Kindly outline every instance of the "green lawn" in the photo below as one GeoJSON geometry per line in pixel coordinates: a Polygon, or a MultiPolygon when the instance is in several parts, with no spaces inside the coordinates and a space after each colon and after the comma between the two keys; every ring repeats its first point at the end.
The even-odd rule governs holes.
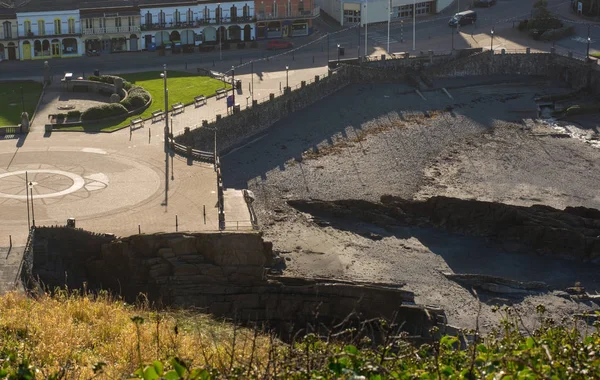
{"type": "Polygon", "coordinates": [[[600,58],[600,52],[592,52],[594,53],[590,53],[590,55],[596,58],[600,58]]]}
{"type": "Polygon", "coordinates": [[[28,113],[30,118],[32,117],[42,91],[42,84],[31,81],[25,81],[21,82],[0,82],[0,126],[15,126],[21,123],[21,115],[24,103],[25,109],[28,113]],[[21,96],[21,86],[23,90],[23,103],[21,96]]]}
{"type": "MultiPolygon", "coordinates": [[[[202,95],[209,97],[215,95],[215,91],[219,88],[231,88],[230,84],[225,87],[222,81],[207,77],[194,75],[189,73],[173,71],[168,71],[169,107],[173,104],[179,102],[186,104],[192,102],[195,96],[202,95]]],[[[131,83],[143,87],[151,94],[153,101],[149,108],[140,115],[134,116],[143,118],[150,117],[152,112],[158,110],[164,110],[164,85],[163,80],[160,76],[161,72],[154,71],[138,73],[119,75],[131,83]]],[[[60,128],[60,130],[82,131],[93,132],[110,132],[129,126],[129,118],[116,125],[112,123],[96,124],[87,126],[69,127],[60,128]]]]}

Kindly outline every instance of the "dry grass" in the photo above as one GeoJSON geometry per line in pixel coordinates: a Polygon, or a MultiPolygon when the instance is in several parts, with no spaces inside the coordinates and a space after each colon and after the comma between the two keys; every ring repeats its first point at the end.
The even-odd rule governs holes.
{"type": "Polygon", "coordinates": [[[239,328],[227,323],[217,321],[206,315],[185,311],[152,311],[147,305],[133,306],[105,294],[97,296],[63,291],[51,296],[45,295],[34,300],[21,293],[14,292],[0,296],[0,353],[6,348],[19,348],[18,352],[24,352],[35,366],[51,372],[61,369],[68,371],[66,378],[90,378],[94,376],[93,368],[96,363],[106,362],[103,373],[96,378],[111,379],[126,378],[139,367],[138,346],[139,341],[142,363],[149,363],[155,360],[167,360],[175,355],[196,367],[209,367],[226,370],[233,365],[238,366],[266,362],[273,340],[252,330],[239,328]],[[135,324],[131,319],[138,316],[145,320],[139,326],[139,339],[135,324]],[[252,344],[256,334],[256,344],[252,344]],[[232,356],[232,346],[236,350],[232,356]]]}

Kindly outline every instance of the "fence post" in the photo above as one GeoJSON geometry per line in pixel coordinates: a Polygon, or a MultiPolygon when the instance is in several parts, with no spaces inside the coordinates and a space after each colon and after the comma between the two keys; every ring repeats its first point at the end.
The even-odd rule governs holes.
{"type": "Polygon", "coordinates": [[[176,227],[175,225],[176,229],[176,232],[178,232],[178,216],[176,213],[176,227]]]}
{"type": "Polygon", "coordinates": [[[141,234],[141,226],[142,225],[138,224],[138,234],[141,234]]]}

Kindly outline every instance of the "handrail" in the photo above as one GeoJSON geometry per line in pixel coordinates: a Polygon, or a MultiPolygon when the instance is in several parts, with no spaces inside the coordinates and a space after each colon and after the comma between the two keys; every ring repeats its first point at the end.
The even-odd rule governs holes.
{"type": "Polygon", "coordinates": [[[35,231],[35,227],[31,227],[23,253],[15,278],[14,283],[15,288],[17,287],[21,277],[22,273],[23,266],[26,259],[33,255],[33,247],[35,231]]]}

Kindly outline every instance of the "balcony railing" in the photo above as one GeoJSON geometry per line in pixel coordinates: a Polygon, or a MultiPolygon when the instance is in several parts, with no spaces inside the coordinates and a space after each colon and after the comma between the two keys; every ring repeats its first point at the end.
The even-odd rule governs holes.
{"type": "Polygon", "coordinates": [[[207,25],[223,25],[239,23],[251,23],[256,21],[256,18],[253,16],[239,16],[235,17],[222,17],[220,20],[216,18],[199,19],[194,21],[188,22],[183,22],[177,23],[173,22],[163,23],[154,23],[150,24],[146,23],[141,25],[141,30],[154,30],[175,29],[179,29],[192,28],[199,27],[207,25]]]}
{"type": "Polygon", "coordinates": [[[139,33],[141,29],[140,26],[122,26],[120,27],[105,27],[87,28],[83,28],[83,34],[86,35],[113,34],[124,33],[139,33]]]}
{"type": "Polygon", "coordinates": [[[46,31],[43,33],[37,33],[37,34],[30,31],[25,33],[25,35],[18,36],[20,37],[18,38],[25,39],[39,37],[60,36],[70,36],[77,35],[81,34],[77,29],[72,32],[70,32],[67,30],[63,32],[59,33],[55,33],[50,31],[46,31]]]}
{"type": "Polygon", "coordinates": [[[259,11],[256,16],[257,21],[273,20],[296,19],[309,18],[313,18],[318,16],[320,12],[318,7],[313,10],[305,10],[295,11],[287,13],[284,11],[280,12],[276,15],[267,13],[263,13],[259,11]]]}

